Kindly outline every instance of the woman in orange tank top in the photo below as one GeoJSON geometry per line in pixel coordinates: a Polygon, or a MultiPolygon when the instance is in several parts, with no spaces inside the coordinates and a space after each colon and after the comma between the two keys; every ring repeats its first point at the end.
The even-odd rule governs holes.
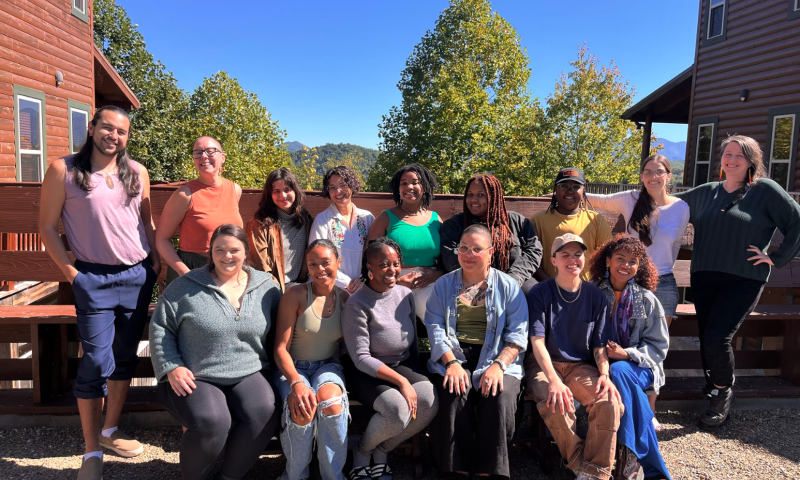
{"type": "Polygon", "coordinates": [[[208,264],[208,245],[213,231],[220,225],[229,223],[243,227],[243,222],[239,211],[238,204],[242,191],[240,186],[221,176],[221,169],[226,159],[220,143],[212,137],[204,136],[196,140],[192,149],[192,156],[198,178],[185,184],[173,193],[163,209],[156,234],[156,245],[159,253],[168,264],[167,283],[195,268],[199,268],[208,264]],[[171,239],[178,228],[180,228],[178,251],[174,249],[171,239]]]}

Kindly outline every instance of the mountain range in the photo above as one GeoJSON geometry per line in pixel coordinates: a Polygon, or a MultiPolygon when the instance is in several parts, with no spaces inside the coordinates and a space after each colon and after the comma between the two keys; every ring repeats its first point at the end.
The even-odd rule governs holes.
{"type": "Polygon", "coordinates": [[[667,157],[671,161],[685,161],[686,141],[674,142],[659,137],[658,142],[663,144],[664,148],[658,152],[658,153],[667,157]]]}

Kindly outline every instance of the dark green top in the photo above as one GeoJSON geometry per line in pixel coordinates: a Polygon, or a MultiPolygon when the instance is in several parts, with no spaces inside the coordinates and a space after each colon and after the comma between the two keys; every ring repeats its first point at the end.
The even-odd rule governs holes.
{"type": "Polygon", "coordinates": [[[457,303],[457,308],[456,335],[458,340],[466,343],[483,345],[485,341],[487,325],[487,314],[485,305],[473,306],[465,304],[459,296],[457,303]]]}
{"type": "Polygon", "coordinates": [[[769,255],[777,268],[787,265],[800,250],[800,207],[774,180],[762,178],[754,182],[748,194],[735,205],[723,212],[739,195],[739,191],[728,193],[724,188],[720,188],[718,197],[713,199],[719,182],[710,182],[687,191],[675,194],[690,206],[690,222],[694,227],[694,242],[690,272],[705,271],[723,272],[766,282],[770,273],[770,266],[763,263],[757,266],[747,259],[755,254],[747,251],[751,244],[765,251],[769,247],[771,239],[777,227],[785,237],[780,247],[769,255]]]}

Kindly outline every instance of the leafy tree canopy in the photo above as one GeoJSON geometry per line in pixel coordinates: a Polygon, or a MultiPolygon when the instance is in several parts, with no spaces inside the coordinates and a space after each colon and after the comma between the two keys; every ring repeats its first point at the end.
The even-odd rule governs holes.
{"type": "Polygon", "coordinates": [[[380,156],[369,177],[369,189],[386,192],[391,176],[401,165],[413,162],[423,163],[435,173],[444,192],[460,192],[473,172],[500,171],[504,163],[525,158],[524,137],[529,135],[524,127],[538,106],[530,101],[526,86],[530,76],[527,56],[513,27],[492,9],[487,0],[451,0],[450,6],[442,12],[433,30],[426,33],[407,61],[398,84],[403,99],[401,105],[393,107],[380,124],[380,156]]]}
{"type": "Polygon", "coordinates": [[[289,165],[289,156],[284,146],[286,132],[280,129],[277,121],[273,121],[269,112],[260,102],[255,94],[249,91],[245,91],[236,79],[231,77],[223,70],[206,79],[191,95],[186,120],[186,130],[191,141],[202,135],[209,135],[219,140],[226,154],[224,176],[246,188],[261,188],[268,174],[273,169],[289,165]]]}
{"type": "Polygon", "coordinates": [[[191,164],[188,160],[190,147],[187,143],[181,118],[186,108],[188,98],[184,91],[178,87],[176,80],[160,61],[156,61],[147,50],[143,37],[121,6],[115,4],[113,0],[94,0],[94,39],[96,44],[140,100],[140,108],[131,112],[131,129],[133,133],[128,144],[128,149],[132,157],[146,166],[153,180],[173,180],[192,177],[191,164]]]}

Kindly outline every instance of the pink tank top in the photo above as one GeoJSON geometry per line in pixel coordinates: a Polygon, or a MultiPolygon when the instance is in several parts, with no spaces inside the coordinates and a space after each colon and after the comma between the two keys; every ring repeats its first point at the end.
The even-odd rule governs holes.
{"type": "MultiPolygon", "coordinates": [[[[69,245],[76,258],[85,262],[109,265],[133,265],[140,262],[148,256],[150,249],[145,233],[141,210],[141,193],[135,197],[128,197],[116,174],[110,175],[115,185],[112,190],[107,186],[104,175],[100,173],[93,174],[91,179],[92,189],[88,192],[84,191],[75,183],[72,172],[74,156],[64,158],[67,169],[65,187],[66,196],[61,218],[69,245]]],[[[138,174],[140,166],[137,162],[130,160],[130,166],[134,173],[138,174]]]]}

